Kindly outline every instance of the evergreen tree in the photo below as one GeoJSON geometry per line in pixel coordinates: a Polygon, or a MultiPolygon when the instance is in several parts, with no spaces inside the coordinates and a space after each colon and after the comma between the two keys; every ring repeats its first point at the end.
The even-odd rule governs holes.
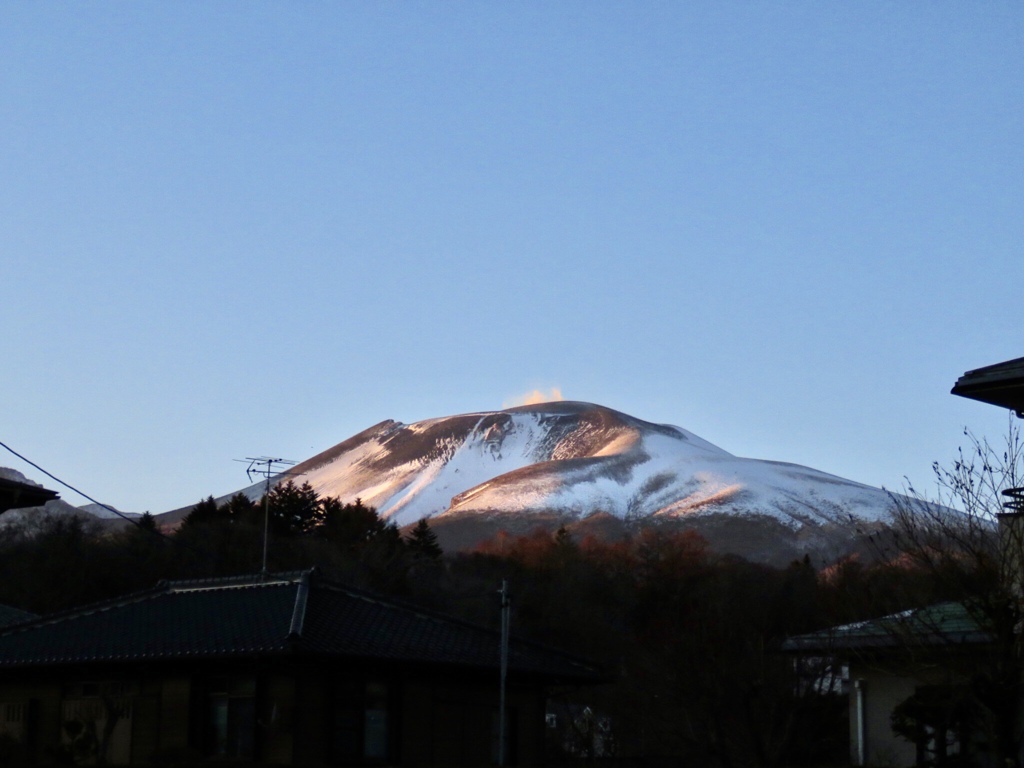
{"type": "Polygon", "coordinates": [[[320,524],[323,515],[320,497],[307,481],[300,486],[296,486],[293,481],[289,480],[274,487],[265,501],[269,501],[269,513],[272,530],[277,535],[292,535],[311,532],[320,524]]]}
{"type": "Polygon", "coordinates": [[[184,519],[182,524],[188,526],[208,523],[219,519],[220,515],[220,510],[212,495],[196,504],[184,519]]]}
{"type": "Polygon", "coordinates": [[[262,507],[257,507],[257,505],[242,493],[237,493],[228,502],[220,507],[221,519],[225,519],[229,520],[233,523],[247,523],[252,524],[263,518],[257,513],[262,511],[262,507]]]}
{"type": "Polygon", "coordinates": [[[322,522],[317,530],[322,537],[344,549],[356,550],[384,532],[387,526],[380,518],[373,507],[364,506],[361,499],[357,498],[354,503],[343,504],[338,498],[328,497],[321,501],[322,522]]]}
{"type": "Polygon", "coordinates": [[[444,552],[438,543],[436,535],[431,529],[425,517],[421,518],[414,527],[405,541],[409,550],[414,556],[432,560],[439,560],[444,552]]]}

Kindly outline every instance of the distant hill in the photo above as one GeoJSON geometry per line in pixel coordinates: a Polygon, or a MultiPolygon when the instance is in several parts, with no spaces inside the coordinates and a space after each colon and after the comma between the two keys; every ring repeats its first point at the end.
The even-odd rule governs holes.
{"type": "MultiPolygon", "coordinates": [[[[73,516],[87,518],[98,518],[103,521],[105,526],[116,525],[124,520],[109,509],[97,504],[87,504],[78,508],[58,498],[51,500],[40,506],[24,507],[6,511],[0,519],[0,527],[14,524],[28,518],[43,516],[73,516]]],[[[16,469],[0,466],[0,479],[12,481],[42,488],[40,484],[28,478],[16,469]]],[[[125,518],[136,518],[141,516],[135,513],[121,513],[125,518]]]]}

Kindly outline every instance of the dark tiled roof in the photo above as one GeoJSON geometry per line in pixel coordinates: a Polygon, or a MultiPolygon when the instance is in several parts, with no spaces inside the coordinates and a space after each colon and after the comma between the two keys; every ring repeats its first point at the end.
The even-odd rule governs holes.
{"type": "MultiPolygon", "coordinates": [[[[155,589],[38,620],[0,634],[0,667],[77,663],[266,656],[285,653],[315,657],[332,657],[496,669],[498,662],[498,636],[496,632],[323,581],[312,573],[238,579],[165,583],[155,589]]],[[[509,672],[570,680],[597,680],[597,669],[564,653],[516,640],[511,644],[509,672]]]]}
{"type": "Polygon", "coordinates": [[[893,649],[926,646],[947,646],[967,644],[983,644],[991,641],[991,635],[982,628],[974,615],[965,604],[949,602],[907,611],[873,620],[852,623],[809,634],[787,638],[782,650],[795,652],[804,651],[825,652],[848,650],[893,649]]]}
{"type": "MultiPolygon", "coordinates": [[[[313,653],[338,653],[358,657],[496,668],[499,661],[499,637],[497,632],[435,614],[393,604],[344,589],[326,587],[311,590],[307,616],[300,643],[303,649],[313,653]]],[[[520,673],[586,678],[595,676],[595,668],[566,654],[533,644],[515,640],[510,644],[509,669],[520,673]]]]}
{"type": "Polygon", "coordinates": [[[9,606],[0,604],[0,628],[22,623],[26,622],[32,619],[38,618],[36,614],[31,613],[9,606]]]}

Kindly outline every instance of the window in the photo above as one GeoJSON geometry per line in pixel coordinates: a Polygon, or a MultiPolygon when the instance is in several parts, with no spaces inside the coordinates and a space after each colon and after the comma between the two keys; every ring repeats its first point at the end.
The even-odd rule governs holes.
{"type": "Polygon", "coordinates": [[[27,704],[20,702],[15,703],[5,702],[0,704],[0,738],[5,736],[18,741],[23,740],[26,734],[27,704]]]}
{"type": "Polygon", "coordinates": [[[364,713],[363,755],[368,761],[383,762],[388,758],[388,693],[387,686],[379,682],[371,682],[366,685],[366,691],[364,713]]]}
{"type": "Polygon", "coordinates": [[[384,681],[355,681],[349,680],[338,684],[335,693],[333,728],[333,756],[336,762],[347,764],[382,764],[394,758],[394,732],[391,687],[384,681]]]}
{"type": "Polygon", "coordinates": [[[61,746],[64,756],[82,762],[121,764],[129,762],[131,757],[131,740],[134,697],[138,694],[138,682],[123,680],[77,680],[64,684],[61,706],[61,746]]]}
{"type": "Polygon", "coordinates": [[[208,691],[207,744],[207,753],[218,757],[242,759],[252,759],[254,751],[255,714],[255,680],[252,676],[217,677],[211,680],[208,691]]]}

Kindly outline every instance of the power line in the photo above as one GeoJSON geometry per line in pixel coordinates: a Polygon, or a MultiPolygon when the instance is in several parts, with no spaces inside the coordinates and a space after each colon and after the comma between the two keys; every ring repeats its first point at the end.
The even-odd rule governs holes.
{"type": "Polygon", "coordinates": [[[149,531],[168,541],[174,541],[157,529],[143,528],[137,519],[127,516],[114,508],[97,500],[54,475],[1,441],[0,445],[9,452],[61,485],[75,493],[143,530],[149,531]]]}

